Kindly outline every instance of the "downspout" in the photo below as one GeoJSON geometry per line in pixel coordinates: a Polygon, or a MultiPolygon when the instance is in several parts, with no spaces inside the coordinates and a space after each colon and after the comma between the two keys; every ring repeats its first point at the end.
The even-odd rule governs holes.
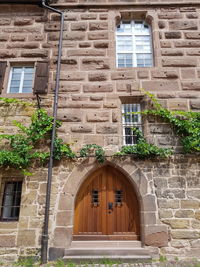
{"type": "Polygon", "coordinates": [[[47,261],[48,249],[48,243],[49,235],[48,237],[49,218],[50,200],[51,192],[52,174],[53,164],[54,142],[56,135],[56,121],[57,117],[58,99],[59,90],[60,72],[61,67],[62,45],[63,34],[64,24],[64,13],[61,11],[46,5],[46,0],[42,0],[42,6],[47,9],[52,11],[53,12],[60,14],[61,17],[60,22],[60,33],[58,51],[57,69],[56,74],[56,82],[54,95],[53,116],[53,124],[51,140],[50,155],[49,163],[48,168],[48,175],[46,191],[46,200],[45,207],[44,222],[44,226],[42,235],[41,246],[41,260],[44,265],[47,261]]]}

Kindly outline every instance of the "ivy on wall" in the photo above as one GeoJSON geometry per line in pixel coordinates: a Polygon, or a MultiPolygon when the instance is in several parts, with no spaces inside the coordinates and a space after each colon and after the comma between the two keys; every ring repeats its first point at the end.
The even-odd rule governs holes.
{"type": "MultiPolygon", "coordinates": [[[[13,122],[18,129],[18,134],[0,134],[0,140],[3,144],[3,148],[0,152],[0,167],[13,167],[22,170],[25,174],[29,174],[25,171],[34,164],[37,163],[41,165],[48,162],[50,154],[49,151],[49,145],[51,141],[51,133],[53,125],[53,117],[48,115],[46,110],[42,109],[37,109],[31,117],[31,124],[27,127],[16,121],[13,122]]],[[[151,115],[162,118],[166,122],[171,124],[175,132],[180,138],[184,152],[191,153],[200,151],[200,112],[169,111],[161,106],[153,94],[146,92],[145,93],[152,101],[154,109],[148,109],[141,112],[144,116],[151,115]]],[[[170,156],[173,151],[169,148],[160,148],[147,142],[139,129],[133,128],[134,133],[137,138],[137,144],[130,146],[123,146],[119,152],[113,156],[126,155],[135,155],[139,158],[166,157],[170,156]]],[[[67,158],[74,159],[80,157],[86,157],[94,155],[100,164],[105,161],[105,152],[102,147],[95,144],[88,144],[83,146],[78,153],[73,152],[69,144],[65,144],[63,140],[56,135],[54,146],[54,159],[59,160],[63,158],[67,158]]],[[[6,98],[0,98],[1,101],[6,104],[18,104],[26,106],[33,105],[33,104],[14,99],[6,98]]],[[[61,121],[56,121],[56,128],[61,127],[61,121]]]]}

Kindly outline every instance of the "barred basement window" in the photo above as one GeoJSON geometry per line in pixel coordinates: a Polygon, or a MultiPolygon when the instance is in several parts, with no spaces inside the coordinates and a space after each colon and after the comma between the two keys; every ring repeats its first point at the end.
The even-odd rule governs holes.
{"type": "Polygon", "coordinates": [[[27,67],[11,67],[8,85],[7,93],[31,93],[32,91],[33,85],[34,71],[34,67],[30,66],[25,66],[27,67]]]}
{"type": "Polygon", "coordinates": [[[123,134],[123,145],[132,145],[137,143],[137,139],[133,132],[132,128],[135,127],[142,131],[141,119],[141,115],[139,114],[132,114],[132,112],[139,112],[141,111],[141,107],[140,103],[132,103],[130,104],[122,104],[122,116],[123,134]]]}
{"type": "Polygon", "coordinates": [[[117,26],[116,35],[116,40],[117,62],[117,67],[123,68],[130,67],[149,67],[153,66],[152,49],[152,45],[151,30],[150,25],[143,21],[123,21],[117,26]]]}
{"type": "Polygon", "coordinates": [[[1,216],[1,220],[18,220],[19,216],[20,208],[21,197],[22,187],[22,182],[20,181],[13,181],[11,182],[5,182],[4,187],[3,194],[1,198],[2,199],[1,216]]]}

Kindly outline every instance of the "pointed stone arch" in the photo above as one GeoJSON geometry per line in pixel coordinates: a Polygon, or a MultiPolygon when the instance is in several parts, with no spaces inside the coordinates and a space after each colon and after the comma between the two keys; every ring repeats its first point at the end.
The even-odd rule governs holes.
{"type": "Polygon", "coordinates": [[[166,225],[161,225],[158,218],[158,209],[155,194],[151,192],[150,182],[147,177],[142,171],[136,162],[130,157],[121,159],[117,158],[107,158],[107,160],[102,166],[94,158],[90,158],[75,166],[71,173],[66,180],[65,184],[59,198],[58,210],[56,217],[61,216],[68,215],[65,221],[62,225],[56,225],[54,231],[53,247],[66,248],[70,246],[72,240],[73,230],[74,206],[77,193],[83,183],[92,172],[103,166],[108,165],[119,170],[123,174],[124,174],[131,183],[134,189],[138,199],[140,208],[141,236],[142,245],[153,245],[162,246],[167,245],[168,237],[166,225]]]}

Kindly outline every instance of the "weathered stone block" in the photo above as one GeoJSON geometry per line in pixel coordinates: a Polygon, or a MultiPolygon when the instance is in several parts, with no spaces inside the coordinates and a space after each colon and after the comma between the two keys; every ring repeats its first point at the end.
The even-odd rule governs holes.
{"type": "Polygon", "coordinates": [[[34,247],[36,243],[36,234],[35,230],[19,230],[17,238],[17,244],[18,246],[29,247],[34,247]]]}
{"type": "Polygon", "coordinates": [[[159,208],[172,209],[176,209],[180,208],[180,204],[179,201],[175,200],[177,201],[174,200],[160,199],[158,201],[158,206],[159,208]]]}
{"type": "Polygon", "coordinates": [[[90,22],[89,25],[89,30],[93,31],[94,30],[107,30],[108,28],[108,23],[106,22],[90,22]]]}
{"type": "Polygon", "coordinates": [[[148,91],[178,91],[179,89],[179,85],[177,81],[166,81],[160,80],[162,81],[142,81],[142,88],[143,88],[148,91]]]}
{"type": "Polygon", "coordinates": [[[88,101],[84,102],[86,101],[82,101],[78,102],[78,101],[76,102],[69,102],[62,104],[59,105],[60,108],[80,108],[78,109],[83,108],[92,108],[94,109],[99,108],[101,107],[101,103],[92,103],[88,101]]]}
{"type": "Polygon", "coordinates": [[[198,29],[197,22],[195,21],[186,21],[182,20],[178,21],[178,20],[176,21],[169,21],[169,29],[172,30],[196,30],[198,29]]]}
{"type": "Polygon", "coordinates": [[[65,211],[71,207],[74,200],[72,196],[68,194],[62,193],[60,196],[58,209],[61,211],[63,210],[65,211]]]}
{"type": "Polygon", "coordinates": [[[107,30],[106,32],[99,31],[101,32],[92,32],[88,33],[88,40],[107,40],[108,38],[108,34],[107,30]]]}
{"type": "Polygon", "coordinates": [[[185,90],[200,90],[200,82],[193,81],[191,82],[182,82],[182,89],[185,90]]]}
{"type": "Polygon", "coordinates": [[[103,49],[108,48],[109,44],[107,41],[98,41],[94,42],[94,47],[97,48],[105,48],[103,49]]]}
{"type": "Polygon", "coordinates": [[[59,226],[63,226],[72,225],[73,221],[73,212],[71,211],[60,211],[62,212],[58,212],[56,218],[56,225],[59,226]]]}
{"type": "Polygon", "coordinates": [[[85,22],[73,22],[75,23],[71,23],[71,30],[74,31],[86,31],[87,29],[87,23],[85,22]]]}
{"type": "Polygon", "coordinates": [[[181,200],[181,208],[186,209],[199,209],[200,205],[200,202],[196,200],[192,200],[188,199],[186,200],[181,200]]]}
{"type": "Polygon", "coordinates": [[[58,228],[55,228],[54,234],[53,243],[55,247],[68,247],[68,246],[71,241],[69,238],[72,234],[72,228],[60,227],[56,227],[58,228]]]}
{"type": "Polygon", "coordinates": [[[165,32],[165,38],[168,39],[180,39],[181,37],[181,32],[165,32]]]}
{"type": "Polygon", "coordinates": [[[166,211],[164,208],[163,210],[159,210],[159,215],[160,219],[165,218],[172,218],[173,216],[172,211],[166,209],[166,211]]]}
{"type": "Polygon", "coordinates": [[[161,124],[158,124],[154,125],[150,125],[150,128],[149,126],[150,133],[155,134],[168,134],[172,132],[172,130],[170,126],[171,125],[161,124]]]}
{"type": "Polygon", "coordinates": [[[111,73],[111,79],[114,80],[122,80],[131,79],[135,79],[135,71],[121,71],[119,72],[115,72],[111,73]]]}
{"type": "MultiPolygon", "coordinates": [[[[15,41],[14,42],[18,41],[22,42],[26,40],[26,36],[24,35],[19,35],[21,36],[17,35],[12,35],[11,37],[11,41],[15,41]]],[[[1,37],[0,36],[0,38],[1,38],[1,37]]]]}
{"type": "Polygon", "coordinates": [[[149,78],[149,72],[145,70],[139,70],[141,71],[137,71],[137,77],[140,79],[145,79],[149,78]]]}
{"type": "Polygon", "coordinates": [[[162,63],[163,67],[193,67],[197,66],[197,61],[196,59],[187,57],[187,58],[176,59],[174,58],[167,58],[162,60],[162,63]]]}
{"type": "Polygon", "coordinates": [[[170,188],[184,188],[186,186],[186,182],[184,177],[180,176],[176,176],[178,177],[173,177],[168,179],[168,183],[170,188]]]}
{"type": "Polygon", "coordinates": [[[90,122],[104,122],[109,121],[109,112],[104,111],[106,112],[100,111],[102,112],[95,112],[87,113],[87,121],[90,122]]]}
{"type": "Polygon", "coordinates": [[[109,64],[109,60],[108,59],[88,58],[87,59],[83,59],[82,61],[82,65],[84,70],[93,70],[108,69],[110,68],[109,64]]]}
{"type": "Polygon", "coordinates": [[[68,50],[67,53],[68,56],[79,56],[77,57],[82,56],[105,56],[105,52],[104,50],[96,49],[85,49],[81,48],[83,49],[68,50]]]}
{"type": "Polygon", "coordinates": [[[191,68],[187,68],[189,69],[182,69],[181,72],[182,79],[192,79],[196,78],[196,74],[195,69],[191,68]]]}
{"type": "Polygon", "coordinates": [[[166,22],[164,21],[158,21],[158,26],[160,29],[164,29],[166,26],[166,22]]]}
{"type": "Polygon", "coordinates": [[[200,39],[200,33],[198,32],[189,32],[185,33],[186,40],[187,39],[200,39]]]}
{"type": "Polygon", "coordinates": [[[153,78],[160,79],[158,78],[162,78],[166,79],[164,78],[171,79],[178,78],[179,76],[178,77],[178,72],[175,70],[153,70],[151,73],[153,78]]]}
{"type": "Polygon", "coordinates": [[[87,125],[80,125],[78,126],[72,126],[71,129],[72,132],[83,133],[88,133],[92,132],[92,127],[87,125]]]}
{"type": "Polygon", "coordinates": [[[87,14],[82,14],[81,17],[82,20],[95,20],[97,18],[97,14],[91,13],[85,13],[87,14]]]}
{"type": "Polygon", "coordinates": [[[71,110],[70,113],[67,109],[66,111],[59,111],[58,114],[57,119],[62,121],[71,122],[80,122],[82,119],[82,113],[79,111],[74,110],[73,113],[71,110]]]}
{"type": "Polygon", "coordinates": [[[169,236],[168,237],[167,227],[162,225],[162,226],[157,225],[155,226],[151,226],[145,227],[145,244],[149,246],[163,247],[167,246],[168,242],[169,236]]]}
{"type": "Polygon", "coordinates": [[[67,73],[65,72],[61,72],[60,76],[60,80],[75,81],[81,81],[85,79],[85,73],[81,72],[70,72],[72,73],[68,72],[67,73]]]}
{"type": "Polygon", "coordinates": [[[14,247],[15,245],[15,237],[16,239],[15,235],[4,235],[0,236],[0,247],[14,247]]]}
{"type": "Polygon", "coordinates": [[[29,50],[25,51],[27,50],[24,51],[24,49],[21,53],[22,58],[23,57],[30,58],[32,57],[33,58],[37,57],[42,58],[46,58],[48,55],[48,51],[40,49],[39,50],[35,49],[33,50],[29,50]]]}
{"type": "Polygon", "coordinates": [[[156,211],[156,209],[155,196],[153,195],[147,195],[143,197],[143,201],[144,211],[156,211]]]}
{"type": "Polygon", "coordinates": [[[99,85],[93,84],[94,85],[87,84],[89,85],[83,85],[83,91],[86,92],[91,92],[95,93],[104,92],[112,92],[113,90],[113,85],[111,84],[103,84],[99,85]]]}
{"type": "Polygon", "coordinates": [[[7,58],[14,58],[18,55],[17,54],[16,52],[12,52],[5,50],[1,50],[0,53],[0,58],[4,58],[2,59],[7,58]]]}
{"type": "Polygon", "coordinates": [[[159,13],[158,16],[159,19],[167,19],[165,20],[174,19],[180,19],[184,16],[180,13],[176,12],[162,12],[164,13],[159,13]]]}
{"type": "Polygon", "coordinates": [[[178,41],[174,42],[175,47],[187,47],[185,48],[190,47],[188,48],[193,47],[200,47],[200,41],[194,40],[188,41],[190,40],[181,40],[183,41],[178,41]]]}
{"type": "Polygon", "coordinates": [[[154,181],[155,186],[158,188],[167,188],[167,179],[163,178],[155,178],[154,181]]]}
{"type": "Polygon", "coordinates": [[[186,229],[190,227],[190,223],[189,220],[185,220],[173,219],[169,219],[167,220],[163,220],[163,222],[169,225],[171,225],[169,226],[173,229],[186,229]]]}
{"type": "Polygon", "coordinates": [[[99,73],[101,72],[97,73],[89,73],[88,76],[88,80],[91,81],[103,81],[107,80],[107,75],[104,73],[99,73]]]}
{"type": "Polygon", "coordinates": [[[175,217],[180,218],[194,218],[194,211],[192,210],[180,210],[175,212],[175,217]]]}
{"type": "Polygon", "coordinates": [[[193,109],[200,109],[200,100],[191,100],[190,103],[190,108],[193,109]]]}
{"type": "Polygon", "coordinates": [[[95,135],[97,134],[93,135],[87,135],[89,134],[85,135],[84,136],[84,144],[96,144],[102,146],[104,145],[104,136],[102,135],[95,135]]]}
{"type": "Polygon", "coordinates": [[[14,21],[14,25],[16,26],[20,26],[29,25],[33,24],[33,20],[30,18],[23,18],[17,17],[14,21]]]}
{"type": "Polygon", "coordinates": [[[181,50],[175,49],[167,49],[163,50],[162,48],[161,52],[162,56],[183,56],[184,54],[185,53],[181,50]]]}
{"type": "Polygon", "coordinates": [[[117,134],[118,132],[118,128],[117,126],[107,125],[101,125],[103,126],[98,125],[96,129],[96,132],[102,134],[117,134]]]}
{"type": "Polygon", "coordinates": [[[11,23],[11,19],[9,18],[0,18],[0,26],[4,26],[12,24],[11,23]]]}
{"type": "Polygon", "coordinates": [[[190,230],[172,230],[171,232],[172,238],[177,239],[198,239],[200,236],[199,232],[190,230]]]}

